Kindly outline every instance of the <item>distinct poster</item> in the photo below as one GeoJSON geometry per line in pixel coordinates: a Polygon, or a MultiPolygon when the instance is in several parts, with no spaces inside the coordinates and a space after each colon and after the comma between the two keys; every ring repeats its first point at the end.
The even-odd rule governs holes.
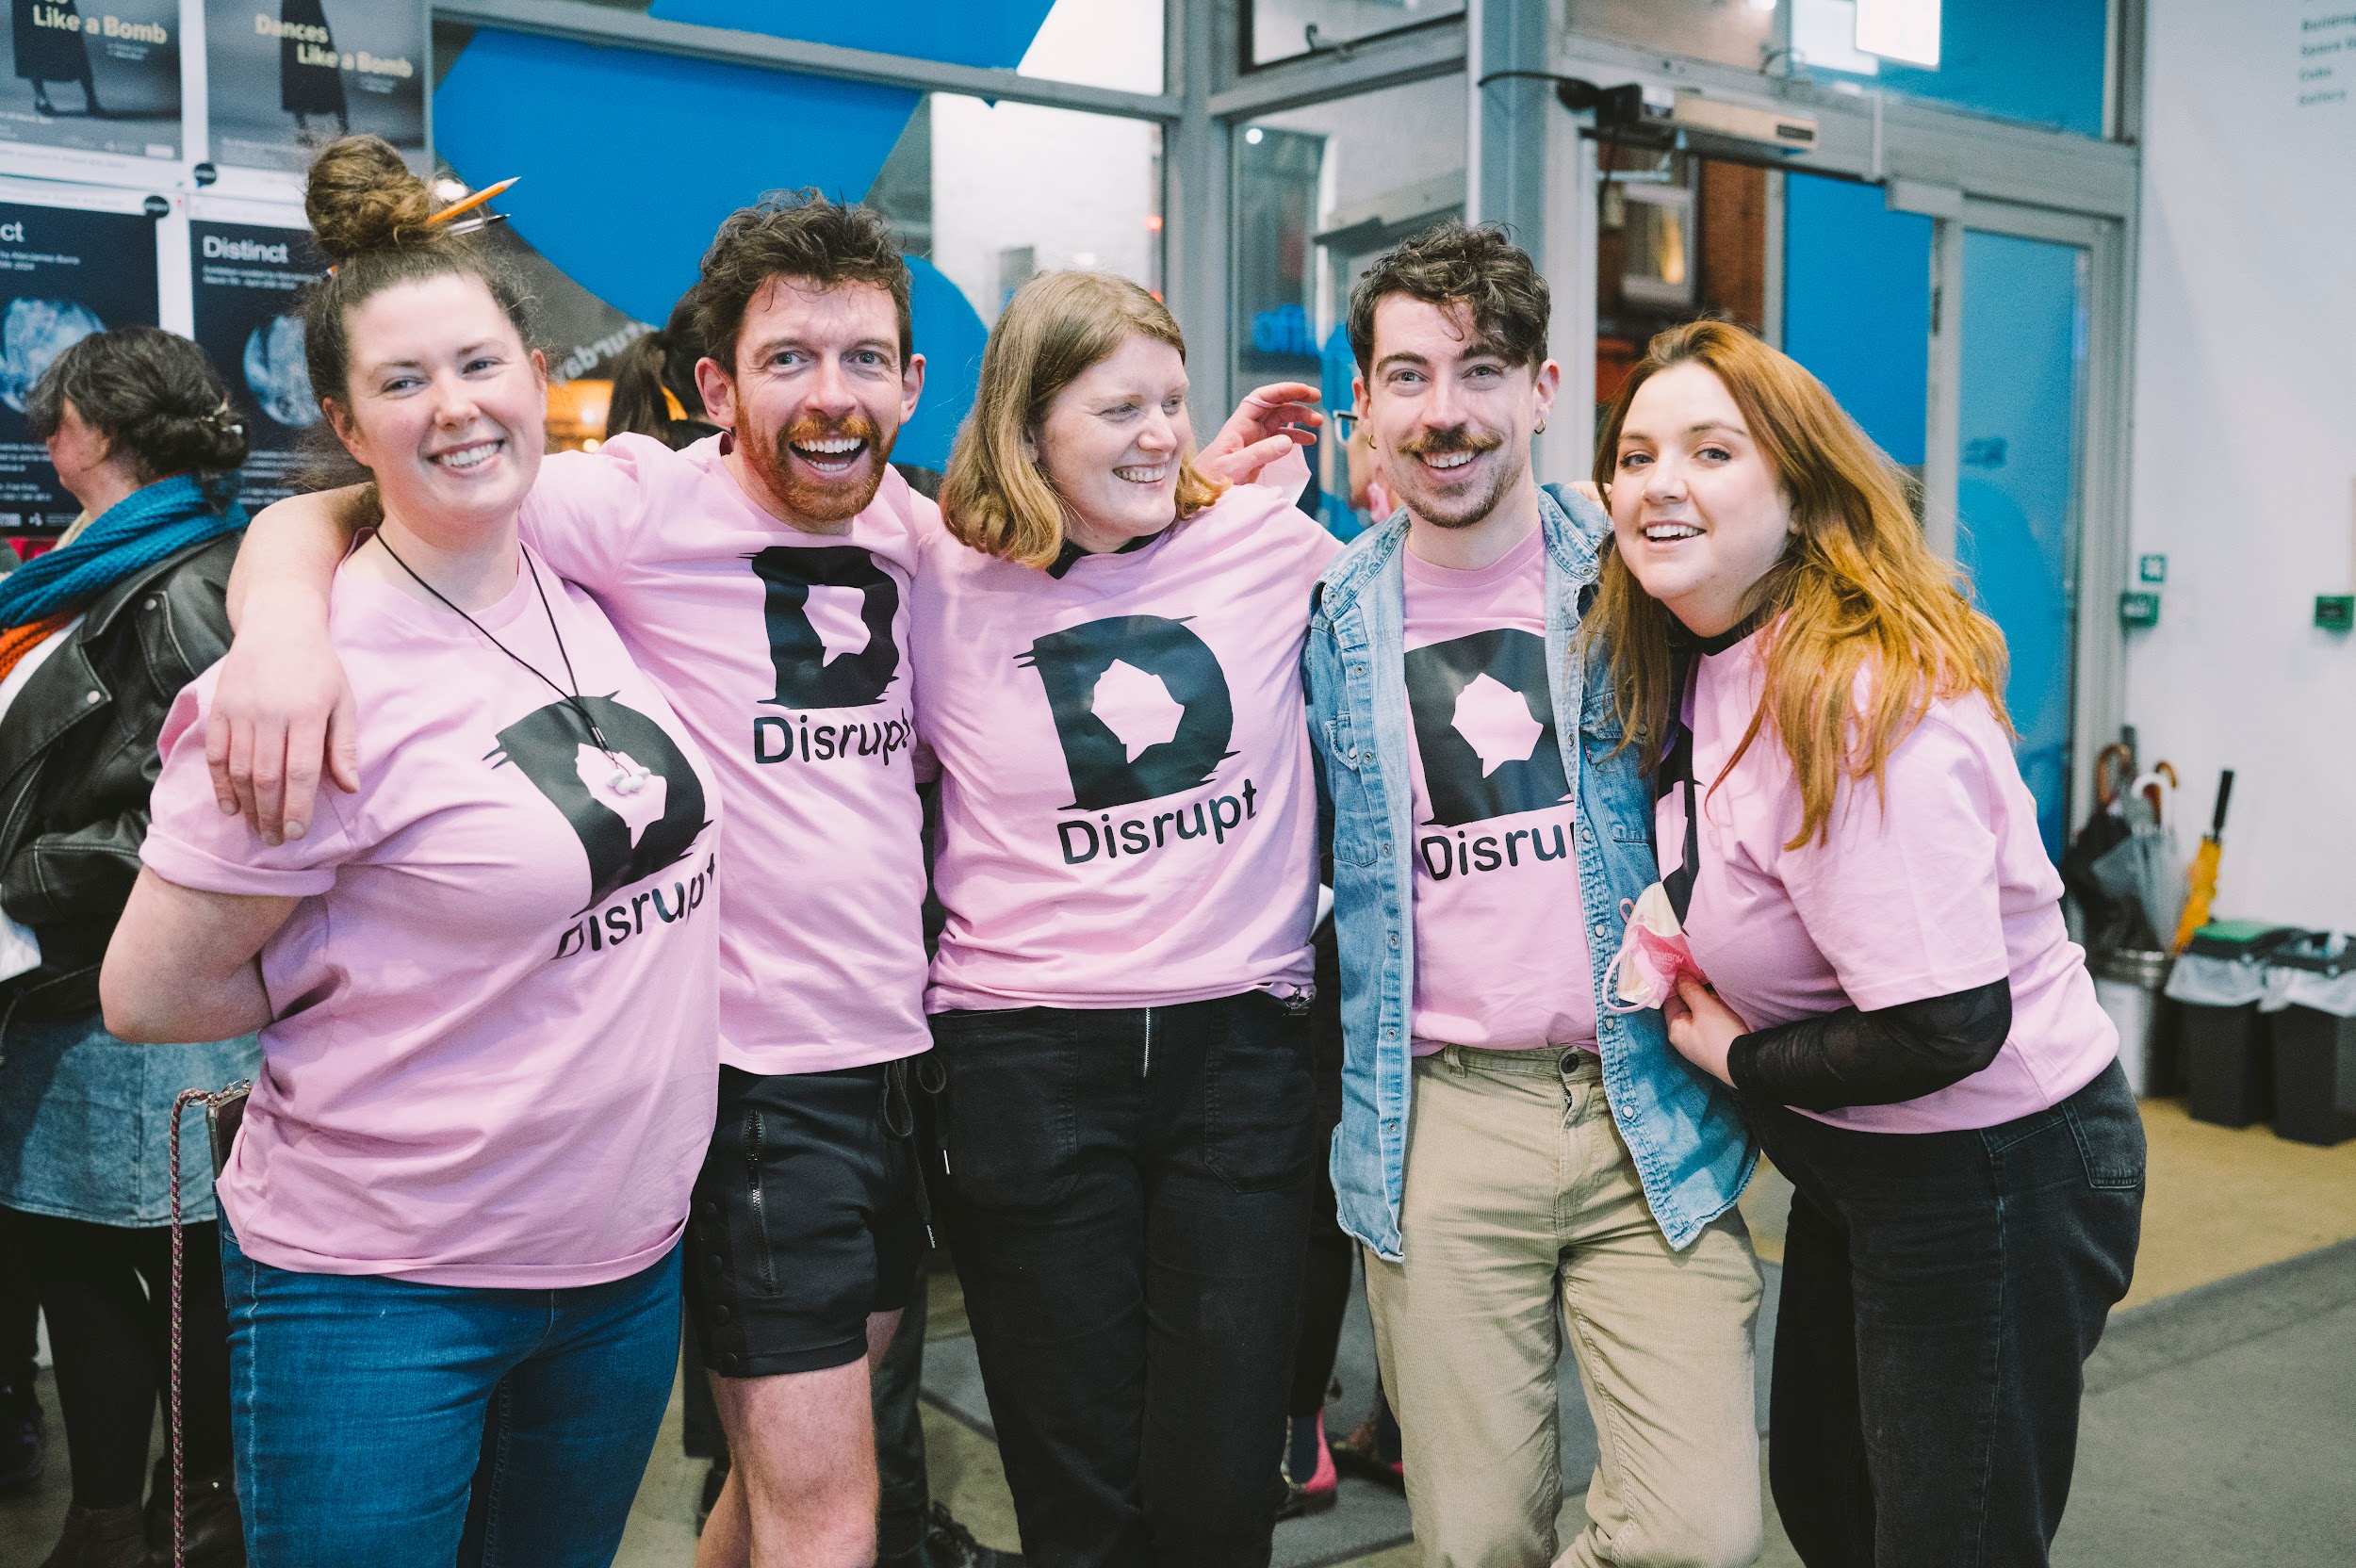
{"type": "Polygon", "coordinates": [[[306,369],[303,329],[297,302],[300,289],[324,270],[305,230],[197,220],[190,224],[194,336],[223,378],[246,420],[249,444],[242,496],[250,512],[296,492],[293,474],[302,462],[304,434],[321,416],[306,369]]]}
{"type": "Polygon", "coordinates": [[[32,437],[24,414],[32,387],[60,351],[91,333],[132,324],[159,325],[155,220],[148,216],[0,203],[0,534],[55,532],[73,522],[80,504],[61,487],[42,444],[32,437]]]}
{"type": "Polygon", "coordinates": [[[10,0],[9,71],[0,76],[0,140],[175,161],[181,155],[180,0],[10,0]]]}
{"type": "Polygon", "coordinates": [[[343,134],[375,134],[396,146],[420,173],[429,172],[426,148],[427,12],[423,0],[205,0],[210,158],[218,164],[300,172],[319,149],[343,134]]]}

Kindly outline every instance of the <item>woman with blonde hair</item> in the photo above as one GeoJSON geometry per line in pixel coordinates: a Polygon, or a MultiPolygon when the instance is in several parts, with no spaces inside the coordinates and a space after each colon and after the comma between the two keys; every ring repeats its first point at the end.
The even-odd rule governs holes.
{"type": "Polygon", "coordinates": [[[947,1076],[944,1136],[957,1260],[1028,1561],[1038,1564],[1265,1564],[1268,1558],[1316,1149],[1307,1028],[1317,879],[1317,806],[1300,669],[1313,585],[1337,546],[1277,489],[1211,482],[1194,466],[1182,335],[1163,305],[1132,282],[1067,271],[1033,280],[1007,305],[985,351],[974,412],[953,454],[941,498],[944,525],[915,581],[919,729],[943,774],[936,885],[948,914],[926,1000],[947,1076]]]}
{"type": "Polygon", "coordinates": [[[1661,334],[1608,412],[1595,459],[1615,528],[1597,598],[1624,732],[1656,759],[1662,890],[1692,954],[1664,1006],[1675,1049],[1739,1090],[1768,1154],[1794,1184],[1774,1364],[1772,1486],[1785,1528],[1808,1565],[2044,1563],[2069,1492],[2085,1363],[2128,1283],[2139,1235],[2143,1132],[2079,948],[2070,941],[2003,706],[2004,640],[1920,536],[1900,474],[1808,371],[1737,327],[1705,320],[1661,334]]]}

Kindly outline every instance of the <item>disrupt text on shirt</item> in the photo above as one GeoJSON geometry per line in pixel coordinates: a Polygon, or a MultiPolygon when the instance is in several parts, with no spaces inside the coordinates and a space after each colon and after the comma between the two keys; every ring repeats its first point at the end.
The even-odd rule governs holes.
{"type": "Polygon", "coordinates": [[[667,899],[659,886],[618,900],[602,911],[592,910],[563,932],[551,962],[585,951],[594,954],[616,947],[645,931],[646,907],[651,905],[662,925],[682,921],[702,904],[716,874],[716,857],[708,856],[705,869],[682,880],[676,880],[667,899]]]}
{"type": "Polygon", "coordinates": [[[875,721],[813,725],[806,715],[797,719],[775,715],[756,716],[753,736],[756,762],[766,764],[795,760],[817,762],[872,757],[878,764],[889,765],[894,755],[909,748],[913,722],[905,708],[900,715],[875,721]]]}
{"type": "Polygon", "coordinates": [[[1426,872],[1434,881],[1517,867],[1523,864],[1564,860],[1570,844],[1565,825],[1560,821],[1550,825],[1550,850],[1546,825],[1473,837],[1461,828],[1451,837],[1445,832],[1429,834],[1419,839],[1417,847],[1426,872]],[[1530,861],[1524,861],[1525,839],[1530,861]]]}
{"type": "Polygon", "coordinates": [[[1108,812],[1100,814],[1094,823],[1084,818],[1056,824],[1065,864],[1078,865],[1103,857],[1109,859],[1150,855],[1178,841],[1209,838],[1216,844],[1223,844],[1226,835],[1256,816],[1256,789],[1248,777],[1242,781],[1239,794],[1223,794],[1197,800],[1190,806],[1115,822],[1108,812]]]}

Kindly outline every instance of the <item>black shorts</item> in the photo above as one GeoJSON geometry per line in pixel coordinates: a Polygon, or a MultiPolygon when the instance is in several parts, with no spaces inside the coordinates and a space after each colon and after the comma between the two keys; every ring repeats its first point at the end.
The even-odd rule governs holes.
{"type": "Polygon", "coordinates": [[[913,1140],[907,1134],[907,1064],[898,1062],[804,1074],[761,1075],[721,1066],[715,1131],[695,1186],[687,1237],[686,1292],[708,1366],[721,1376],[745,1378],[820,1370],[849,1364],[866,1354],[869,1315],[903,1309],[909,1298],[925,1245],[913,1140]],[[887,1126],[886,1092],[897,1099],[890,1121],[887,1126]]]}

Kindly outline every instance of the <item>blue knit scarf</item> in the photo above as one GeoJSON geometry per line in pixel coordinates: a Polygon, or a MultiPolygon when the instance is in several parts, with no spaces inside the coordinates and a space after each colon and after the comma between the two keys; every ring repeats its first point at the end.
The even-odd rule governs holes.
{"type": "Polygon", "coordinates": [[[244,527],[248,519],[242,506],[233,499],[218,510],[194,477],[182,475],[147,485],[116,503],[90,524],[72,544],[38,556],[0,580],[0,629],[12,628],[84,605],[127,577],[187,547],[244,527]]]}

